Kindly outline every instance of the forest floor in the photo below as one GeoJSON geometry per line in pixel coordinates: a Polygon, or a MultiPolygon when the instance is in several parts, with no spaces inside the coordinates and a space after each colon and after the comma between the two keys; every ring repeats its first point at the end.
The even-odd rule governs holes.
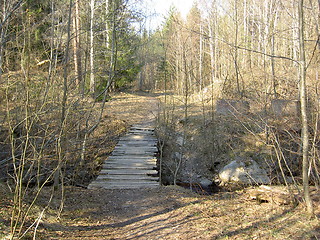
{"type": "MultiPolygon", "coordinates": [[[[153,189],[123,190],[87,189],[79,187],[69,186],[65,190],[64,208],[59,219],[56,218],[56,212],[60,205],[59,198],[52,201],[50,207],[38,229],[37,239],[147,239],[281,239],[320,239],[320,225],[317,219],[310,220],[306,214],[303,204],[279,206],[269,202],[261,203],[250,200],[245,190],[229,192],[219,192],[212,195],[199,195],[187,189],[175,186],[165,186],[153,189]]],[[[128,125],[149,120],[151,116],[156,114],[157,105],[157,97],[144,94],[134,94],[124,93],[114,97],[107,107],[106,112],[112,116],[126,121],[128,125]]],[[[40,207],[51,194],[51,188],[44,190],[38,203],[40,207]]],[[[8,205],[4,200],[0,200],[0,210],[9,210],[8,205]]],[[[317,202],[316,213],[320,216],[319,202],[317,202]]],[[[2,229],[0,214],[0,238],[2,229]]]]}

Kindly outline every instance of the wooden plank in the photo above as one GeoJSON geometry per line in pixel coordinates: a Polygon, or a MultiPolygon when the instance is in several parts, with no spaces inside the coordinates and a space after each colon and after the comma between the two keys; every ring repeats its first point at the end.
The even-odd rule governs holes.
{"type": "Polygon", "coordinates": [[[135,164],[139,165],[141,164],[145,164],[149,165],[151,164],[155,165],[157,164],[157,160],[155,159],[141,159],[135,158],[137,159],[109,159],[103,162],[105,163],[102,164],[117,163],[118,163],[122,165],[129,164],[133,165],[135,164]]]}
{"type": "Polygon", "coordinates": [[[109,170],[118,169],[126,169],[130,170],[134,169],[151,170],[155,170],[156,166],[154,165],[150,166],[152,165],[147,166],[149,165],[144,165],[144,164],[139,166],[137,165],[127,165],[111,164],[104,164],[103,167],[103,169],[109,170]]]}
{"type": "Polygon", "coordinates": [[[138,188],[155,187],[159,186],[159,183],[155,182],[155,183],[150,182],[146,183],[135,183],[131,184],[121,183],[115,183],[108,182],[104,183],[92,183],[90,187],[100,187],[108,189],[127,189],[138,188]]]}
{"type": "Polygon", "coordinates": [[[128,130],[134,131],[135,130],[139,131],[152,132],[153,133],[155,131],[154,128],[149,128],[134,126],[133,126],[128,130]]]}
{"type": "Polygon", "coordinates": [[[115,150],[112,154],[112,156],[117,156],[121,155],[123,156],[128,155],[143,156],[147,155],[151,156],[155,156],[156,154],[156,152],[150,151],[144,151],[136,150],[132,149],[134,150],[115,150]]]}
{"type": "Polygon", "coordinates": [[[151,152],[143,151],[145,152],[139,151],[116,151],[112,153],[113,155],[111,156],[116,157],[124,157],[128,155],[132,156],[136,156],[137,158],[142,157],[146,155],[147,155],[152,158],[153,156],[154,158],[156,154],[155,152],[151,152]]]}
{"type": "Polygon", "coordinates": [[[157,137],[156,136],[152,134],[148,134],[141,132],[130,132],[125,136],[124,137],[128,136],[126,137],[130,137],[131,136],[132,138],[139,139],[157,139],[157,137]]]}
{"type": "Polygon", "coordinates": [[[155,147],[157,146],[157,142],[145,142],[141,143],[131,142],[121,141],[123,142],[118,142],[116,147],[155,147]]]}
{"type": "Polygon", "coordinates": [[[133,133],[144,134],[155,135],[155,134],[154,130],[140,129],[136,128],[133,128],[129,129],[128,133],[133,133]]]}
{"type": "Polygon", "coordinates": [[[141,185],[146,184],[144,185],[150,184],[150,185],[154,184],[155,185],[160,183],[156,181],[140,180],[141,181],[137,180],[114,180],[102,179],[104,180],[95,181],[92,183],[101,184],[107,184],[112,185],[110,184],[119,185],[133,185],[137,184],[141,185]]]}
{"type": "Polygon", "coordinates": [[[116,147],[118,148],[119,147],[125,147],[129,148],[138,147],[138,148],[140,147],[144,147],[148,148],[150,147],[154,147],[158,149],[157,147],[157,143],[142,143],[144,144],[136,143],[127,143],[121,142],[123,143],[118,143],[116,147]]]}
{"type": "Polygon", "coordinates": [[[136,167],[142,166],[146,166],[150,167],[153,166],[153,167],[157,166],[157,162],[153,161],[148,162],[146,161],[135,161],[131,162],[125,161],[108,161],[102,164],[104,165],[101,165],[105,168],[109,168],[107,167],[112,165],[117,166],[125,166],[123,167],[130,166],[138,166],[136,167]]]}
{"type": "Polygon", "coordinates": [[[134,130],[129,130],[128,134],[129,133],[130,134],[134,134],[134,135],[138,134],[145,135],[155,136],[154,132],[141,130],[136,130],[136,129],[134,130]]]}
{"type": "Polygon", "coordinates": [[[131,139],[127,140],[119,139],[118,144],[137,144],[141,145],[146,144],[157,144],[158,140],[157,142],[157,139],[145,140],[141,139],[143,140],[129,140],[131,139]]]}
{"type": "Polygon", "coordinates": [[[133,139],[133,137],[122,137],[124,138],[120,138],[119,141],[120,144],[124,142],[133,144],[137,144],[142,145],[150,143],[155,144],[157,144],[158,141],[156,139],[148,138],[133,139]]]}
{"type": "Polygon", "coordinates": [[[117,153],[122,152],[126,154],[135,154],[133,155],[140,154],[151,153],[152,156],[159,151],[153,149],[139,148],[116,148],[118,149],[114,149],[114,151],[112,153],[112,155],[114,155],[113,153],[117,153]]]}
{"type": "Polygon", "coordinates": [[[97,178],[97,180],[108,179],[128,180],[146,180],[155,181],[159,181],[159,179],[158,177],[154,177],[145,175],[99,175],[97,178]]]}
{"type": "Polygon", "coordinates": [[[154,146],[137,146],[139,147],[131,146],[124,146],[126,147],[120,146],[118,146],[114,148],[114,151],[124,151],[126,150],[131,151],[135,150],[138,151],[157,152],[158,152],[158,148],[154,146]]]}
{"type": "Polygon", "coordinates": [[[148,160],[157,161],[156,157],[152,156],[144,156],[130,155],[126,155],[124,156],[109,156],[107,160],[105,161],[112,160],[148,160]]]}
{"type": "Polygon", "coordinates": [[[98,179],[100,180],[96,180],[92,182],[96,184],[102,183],[100,184],[113,184],[126,185],[143,184],[160,184],[156,181],[144,180],[129,179],[125,180],[121,179],[98,179]]]}
{"type": "Polygon", "coordinates": [[[129,135],[119,138],[119,141],[129,141],[137,143],[142,142],[157,142],[157,139],[153,137],[147,136],[138,136],[132,135],[129,135]]]}
{"type": "Polygon", "coordinates": [[[152,149],[156,151],[158,151],[158,150],[157,146],[153,145],[149,146],[151,145],[147,145],[144,143],[142,144],[137,144],[133,145],[125,144],[122,145],[118,144],[115,146],[115,149],[120,149],[118,148],[122,149],[126,148],[131,149],[129,148],[133,149],[135,148],[136,149],[152,149]]]}
{"type": "Polygon", "coordinates": [[[122,168],[127,167],[131,168],[134,167],[144,167],[149,168],[156,167],[156,162],[142,162],[144,161],[136,162],[123,162],[111,161],[113,162],[108,162],[103,164],[102,166],[103,168],[120,167],[122,168]]]}
{"type": "Polygon", "coordinates": [[[120,148],[114,149],[113,153],[114,152],[122,151],[127,152],[150,152],[154,153],[159,151],[154,149],[141,148],[137,148],[131,147],[133,148],[120,148]]]}
{"type": "Polygon", "coordinates": [[[158,149],[158,148],[154,146],[143,146],[145,145],[137,146],[118,146],[118,145],[113,149],[118,150],[133,150],[133,149],[135,150],[139,150],[143,151],[141,150],[150,151],[156,151],[157,153],[158,149]]]}
{"type": "Polygon", "coordinates": [[[147,135],[139,135],[129,134],[131,135],[126,135],[120,138],[119,137],[119,141],[123,141],[140,142],[145,142],[149,141],[152,142],[156,142],[159,140],[156,137],[147,135]]]}
{"type": "Polygon", "coordinates": [[[128,134],[120,139],[111,156],[109,156],[102,166],[103,167],[98,178],[89,185],[88,188],[124,189],[146,188],[159,186],[159,182],[158,171],[154,169],[157,167],[157,159],[153,156],[158,152],[157,143],[157,139],[154,132],[154,129],[137,125],[131,127],[128,134]]]}
{"type": "Polygon", "coordinates": [[[129,151],[134,152],[132,151],[139,152],[158,152],[158,150],[152,149],[142,148],[138,148],[132,147],[130,148],[120,148],[114,149],[113,153],[114,152],[121,151],[126,151],[131,152],[129,151]]]}
{"type": "Polygon", "coordinates": [[[102,169],[100,173],[103,174],[108,174],[125,175],[144,175],[142,174],[148,175],[146,174],[154,175],[158,174],[158,171],[156,170],[148,170],[130,169],[102,169]]]}
{"type": "Polygon", "coordinates": [[[121,145],[125,144],[130,145],[146,146],[151,145],[157,146],[157,142],[159,141],[153,139],[139,140],[122,139],[120,140],[119,140],[118,144],[121,145]]]}
{"type": "Polygon", "coordinates": [[[136,150],[132,149],[134,150],[117,150],[113,151],[112,155],[114,156],[125,155],[142,155],[140,156],[148,155],[153,156],[157,153],[156,152],[150,151],[142,151],[136,150]]]}
{"type": "Polygon", "coordinates": [[[155,188],[159,187],[159,184],[146,184],[142,185],[138,184],[132,185],[117,185],[99,184],[93,184],[93,183],[88,186],[88,189],[102,188],[105,189],[134,189],[151,188],[155,188]]]}
{"type": "Polygon", "coordinates": [[[129,136],[136,138],[134,139],[149,138],[157,139],[157,136],[153,133],[149,133],[136,131],[133,131],[129,132],[124,136],[121,138],[126,137],[131,137],[129,136]]]}
{"type": "Polygon", "coordinates": [[[134,130],[149,131],[150,131],[154,132],[154,128],[150,128],[135,126],[133,126],[129,129],[134,130]]]}
{"type": "Polygon", "coordinates": [[[135,135],[134,135],[133,134],[131,135],[127,135],[123,137],[122,137],[119,139],[120,141],[123,140],[140,141],[157,141],[157,138],[152,136],[135,135]]]}
{"type": "Polygon", "coordinates": [[[159,178],[155,177],[154,176],[152,180],[151,178],[146,178],[148,177],[147,175],[144,179],[142,176],[138,178],[133,178],[137,176],[131,176],[115,175],[115,177],[111,175],[112,176],[107,177],[104,175],[102,175],[102,176],[98,178],[94,181],[93,182],[110,181],[124,182],[128,181],[132,182],[137,181],[144,181],[153,182],[151,183],[159,182],[159,178]]]}
{"type": "Polygon", "coordinates": [[[128,160],[124,159],[122,160],[106,160],[103,164],[103,165],[110,164],[116,164],[118,163],[120,165],[139,165],[143,164],[150,165],[157,165],[157,161],[151,160],[144,160],[134,159],[128,160]]]}
{"type": "Polygon", "coordinates": [[[103,163],[103,167],[105,165],[112,164],[116,164],[126,166],[140,166],[144,165],[149,166],[155,166],[157,165],[157,161],[152,161],[154,160],[149,161],[143,160],[108,160],[103,163]]]}

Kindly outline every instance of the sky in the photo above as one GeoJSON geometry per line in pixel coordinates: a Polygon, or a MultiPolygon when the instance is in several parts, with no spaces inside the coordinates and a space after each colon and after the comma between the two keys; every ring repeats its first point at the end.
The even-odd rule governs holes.
{"type": "Polygon", "coordinates": [[[164,21],[164,17],[166,17],[167,16],[170,9],[170,7],[174,6],[181,14],[184,18],[185,18],[192,6],[195,0],[148,0],[147,2],[148,8],[155,16],[151,18],[150,22],[149,23],[151,26],[151,28],[155,28],[155,27],[160,25],[164,21]]]}
{"type": "Polygon", "coordinates": [[[154,4],[154,8],[160,13],[166,15],[168,12],[171,6],[175,6],[181,13],[183,17],[184,16],[185,17],[191,8],[193,4],[194,0],[154,0],[152,1],[154,4]]]}

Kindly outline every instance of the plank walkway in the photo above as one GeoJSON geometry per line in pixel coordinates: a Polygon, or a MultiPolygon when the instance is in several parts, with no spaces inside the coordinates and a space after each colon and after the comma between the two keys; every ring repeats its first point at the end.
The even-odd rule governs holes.
{"type": "Polygon", "coordinates": [[[91,189],[95,188],[116,189],[131,189],[142,188],[159,187],[159,180],[157,168],[157,160],[155,156],[158,150],[157,147],[157,140],[153,128],[136,125],[131,127],[128,133],[120,139],[113,152],[104,163],[99,175],[96,180],[89,184],[88,188],[91,189]]]}

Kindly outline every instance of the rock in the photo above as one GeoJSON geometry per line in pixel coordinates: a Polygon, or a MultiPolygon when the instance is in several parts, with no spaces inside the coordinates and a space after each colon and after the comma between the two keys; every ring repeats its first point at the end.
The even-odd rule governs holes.
{"type": "Polygon", "coordinates": [[[182,158],[182,154],[179,152],[175,152],[174,154],[174,158],[178,160],[182,158]]]}
{"type": "Polygon", "coordinates": [[[184,140],[182,136],[178,136],[176,139],[176,143],[180,146],[183,146],[184,142],[184,140]]]}
{"type": "Polygon", "coordinates": [[[205,191],[210,194],[215,193],[220,191],[220,189],[217,184],[213,181],[206,178],[200,178],[199,185],[200,183],[201,188],[205,191]]]}
{"type": "Polygon", "coordinates": [[[233,100],[223,99],[219,99],[216,104],[216,113],[222,115],[234,115],[245,114],[249,113],[250,107],[250,106],[249,102],[240,100],[233,100]]]}
{"type": "Polygon", "coordinates": [[[269,184],[271,180],[270,179],[267,174],[265,170],[260,167],[257,162],[251,159],[246,159],[248,160],[237,160],[233,161],[224,167],[219,171],[219,176],[220,180],[224,183],[233,182],[243,184],[254,184],[252,185],[261,184],[269,184]]]}
{"type": "Polygon", "coordinates": [[[210,186],[210,185],[214,182],[210,180],[205,178],[201,178],[199,182],[202,187],[206,188],[210,186]]]}
{"type": "Polygon", "coordinates": [[[278,117],[289,116],[299,116],[300,112],[300,101],[296,100],[275,99],[274,99],[271,102],[271,109],[274,115],[278,117]]]}
{"type": "Polygon", "coordinates": [[[249,199],[258,201],[260,203],[265,202],[269,202],[274,203],[278,205],[287,205],[291,203],[295,203],[295,197],[287,191],[282,190],[274,187],[266,186],[263,185],[258,188],[248,190],[247,192],[249,199]]]}

